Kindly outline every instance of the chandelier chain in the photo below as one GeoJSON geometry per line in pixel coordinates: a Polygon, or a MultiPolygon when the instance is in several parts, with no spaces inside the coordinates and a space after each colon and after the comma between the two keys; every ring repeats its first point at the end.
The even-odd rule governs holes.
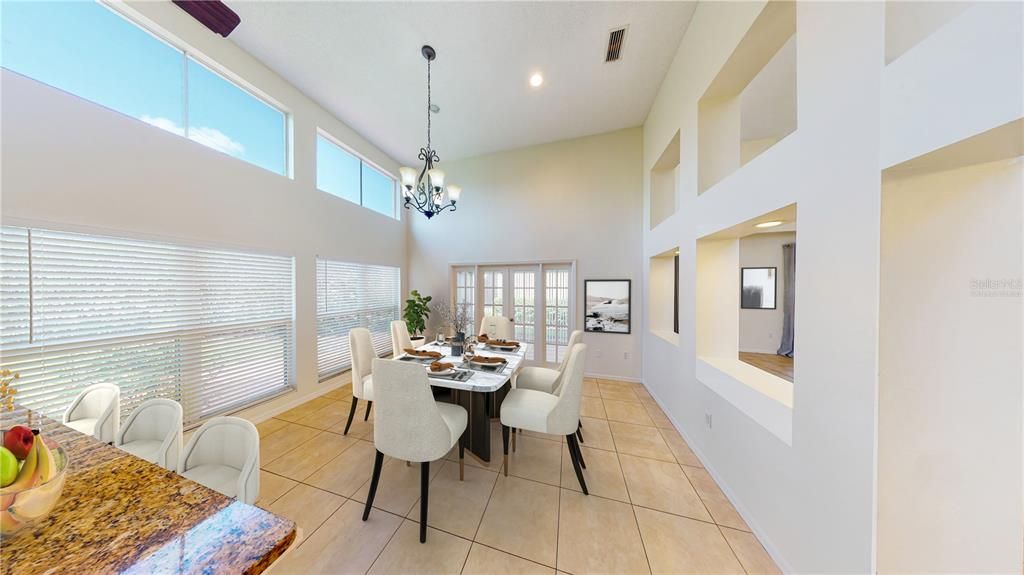
{"type": "Polygon", "coordinates": [[[431,149],[431,62],[428,58],[427,73],[427,94],[428,98],[427,115],[427,126],[428,150],[431,149]]]}

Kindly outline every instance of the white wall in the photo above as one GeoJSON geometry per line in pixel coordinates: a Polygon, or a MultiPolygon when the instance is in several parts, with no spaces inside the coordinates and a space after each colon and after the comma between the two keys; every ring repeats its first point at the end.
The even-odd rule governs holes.
{"type": "Polygon", "coordinates": [[[796,572],[869,572],[873,569],[875,374],[877,304],[879,99],[863,96],[879,92],[884,36],[883,5],[868,3],[797,3],[798,127],[796,131],[698,196],[697,173],[697,102],[763,7],[761,3],[700,3],[644,127],[645,168],[654,160],[647,151],[658,150],[681,128],[681,199],[673,238],[645,234],[644,254],[658,253],[666,242],[675,241],[681,249],[681,329],[679,349],[670,350],[646,337],[645,348],[659,345],[664,354],[645,353],[644,381],[780,565],[796,572]],[[796,320],[801,354],[792,404],[792,446],[696,379],[695,324],[698,314],[695,297],[695,239],[794,203],[800,212],[801,266],[797,280],[801,309],[796,320]],[[705,414],[713,415],[713,430],[705,426],[705,414]],[[837,298],[853,303],[834,306],[837,298]]]}
{"type": "Polygon", "coordinates": [[[1021,301],[1024,157],[952,170],[888,179],[883,188],[879,409],[879,573],[930,572],[1019,573],[1022,553],[1021,508],[1021,458],[1022,346],[1021,301]],[[1015,287],[983,287],[985,280],[1017,282],[1015,287]],[[1009,231],[1016,231],[1016,241],[1009,241],[1009,231]]]}
{"type": "MultiPolygon", "coordinates": [[[[681,330],[678,349],[655,337],[645,336],[644,382],[782,568],[794,572],[874,572],[877,565],[877,444],[886,439],[877,432],[879,331],[881,169],[1004,123],[1021,116],[1020,3],[975,4],[885,67],[885,3],[796,3],[798,129],[699,195],[707,179],[697,171],[699,154],[717,152],[698,147],[698,101],[765,5],[760,2],[741,3],[700,3],[644,126],[644,168],[648,170],[668,141],[681,129],[680,193],[678,213],[644,237],[644,255],[649,257],[677,244],[681,253],[681,330]],[[696,307],[696,239],[795,203],[800,215],[797,333],[799,353],[793,390],[791,442],[762,426],[700,380],[716,367],[697,362],[695,337],[702,311],[696,307]],[[705,424],[705,414],[713,415],[713,429],[705,424]]],[[[1021,239],[1020,225],[994,229],[990,250],[1021,239]]],[[[930,543],[918,548],[916,570],[929,570],[928,554],[944,552],[930,543]]],[[[969,548],[958,568],[972,571],[989,563],[969,548]]],[[[1010,538],[1021,539],[1019,499],[1005,499],[1017,521],[1010,538]]],[[[929,527],[967,535],[971,526],[954,522],[929,527]]],[[[1020,444],[1008,465],[1020,472],[1020,444]]],[[[1002,398],[1020,410],[1019,392],[1002,398]]],[[[978,489],[988,470],[974,469],[978,489]]],[[[965,412],[967,424],[986,415],[965,412]]],[[[1021,486],[1018,474],[1014,490],[1019,498],[1021,486]]],[[[991,388],[996,395],[1007,391],[997,385],[991,388]]],[[[971,463],[953,458],[954,466],[971,463]]],[[[1019,431],[1019,418],[1009,429],[1019,431]]],[[[702,167],[715,158],[701,158],[702,167]]]]}
{"type": "Polygon", "coordinates": [[[331,384],[317,382],[315,320],[315,256],[320,255],[338,259],[404,267],[406,255],[406,224],[315,190],[315,128],[322,127],[385,169],[396,171],[396,163],[229,41],[214,35],[170,2],[131,4],[136,13],[283,105],[291,115],[294,138],[294,179],[283,177],[9,71],[2,71],[2,179],[0,183],[0,212],[4,224],[25,225],[295,256],[296,282],[296,382],[299,390],[245,412],[256,420],[327,390],[331,384]]]}
{"type": "Polygon", "coordinates": [[[643,299],[641,247],[641,131],[635,128],[595,136],[530,147],[463,160],[441,163],[449,179],[462,185],[464,191],[456,212],[443,214],[429,221],[418,215],[411,216],[409,287],[437,297],[449,297],[448,264],[553,260],[577,262],[575,328],[583,327],[583,279],[632,279],[632,333],[628,335],[587,333],[583,340],[589,345],[587,372],[592,375],[639,380],[643,299]]]}
{"type": "Polygon", "coordinates": [[[742,238],[739,242],[739,253],[740,267],[777,267],[776,309],[739,309],[739,351],[775,354],[778,349],[781,336],[784,312],[783,307],[785,292],[783,254],[782,245],[796,241],[796,234],[791,232],[784,233],[768,233],[756,234],[742,238]]]}

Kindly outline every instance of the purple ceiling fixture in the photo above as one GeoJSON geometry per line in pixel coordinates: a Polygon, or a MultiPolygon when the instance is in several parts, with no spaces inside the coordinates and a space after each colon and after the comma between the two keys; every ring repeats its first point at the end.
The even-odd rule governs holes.
{"type": "Polygon", "coordinates": [[[172,0],[176,5],[212,31],[224,37],[228,36],[240,23],[240,17],[222,2],[218,0],[172,0]]]}

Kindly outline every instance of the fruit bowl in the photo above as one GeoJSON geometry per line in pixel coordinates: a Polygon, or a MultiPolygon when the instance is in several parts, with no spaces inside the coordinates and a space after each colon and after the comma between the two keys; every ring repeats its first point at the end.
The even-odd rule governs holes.
{"type": "Polygon", "coordinates": [[[0,537],[8,538],[39,523],[49,515],[61,497],[69,461],[66,452],[57,442],[40,436],[36,436],[37,443],[40,439],[47,449],[51,461],[46,461],[46,457],[38,457],[34,480],[17,481],[11,485],[0,489],[0,537]]]}

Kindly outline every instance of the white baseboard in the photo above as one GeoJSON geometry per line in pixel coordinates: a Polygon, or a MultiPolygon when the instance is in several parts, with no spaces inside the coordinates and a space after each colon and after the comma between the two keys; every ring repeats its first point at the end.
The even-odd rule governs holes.
{"type": "Polygon", "coordinates": [[[693,452],[739,514],[747,524],[779,568],[784,573],[791,573],[795,572],[782,555],[780,551],[743,506],[737,503],[737,499],[729,486],[721,480],[720,476],[712,466],[708,465],[708,461],[697,445],[688,435],[660,400],[651,388],[645,385],[648,391],[693,452]]]}
{"type": "Polygon", "coordinates": [[[624,381],[634,383],[642,383],[642,379],[640,378],[617,375],[612,375],[595,373],[587,372],[583,377],[590,378],[624,381]]]}
{"type": "Polygon", "coordinates": [[[343,383],[338,383],[323,386],[315,392],[299,395],[295,392],[294,398],[287,395],[280,395],[263,403],[248,407],[230,414],[247,419],[254,424],[259,424],[287,411],[350,383],[343,383]],[[279,401],[283,402],[272,409],[268,407],[270,403],[279,401]]]}

